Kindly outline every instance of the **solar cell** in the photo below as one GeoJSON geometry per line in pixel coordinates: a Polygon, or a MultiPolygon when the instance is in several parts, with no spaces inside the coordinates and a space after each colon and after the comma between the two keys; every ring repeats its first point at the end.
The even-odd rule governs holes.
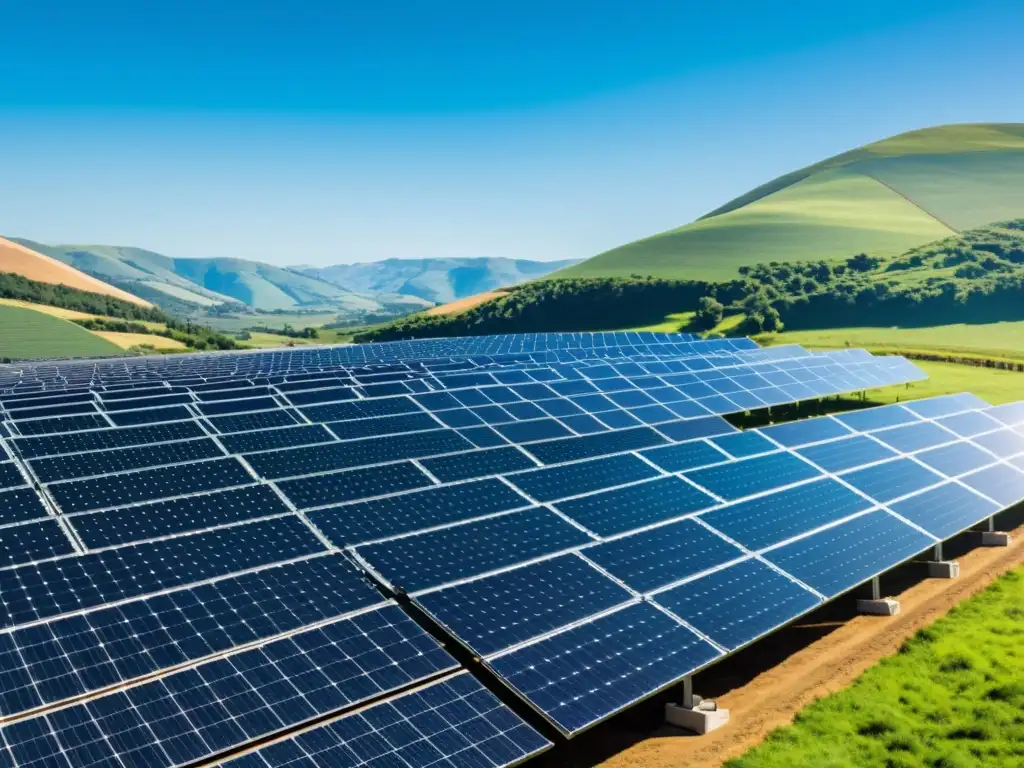
{"type": "Polygon", "coordinates": [[[960,481],[1006,507],[1013,505],[1024,498],[1024,473],[1013,467],[1003,464],[997,465],[968,474],[960,478],[960,481]]]}
{"type": "Polygon", "coordinates": [[[734,500],[809,479],[821,475],[819,471],[806,462],[788,453],[776,453],[722,464],[685,473],[686,477],[701,487],[726,500],[734,500]]]}
{"type": "Polygon", "coordinates": [[[0,660],[4,671],[0,688],[0,714],[5,717],[78,696],[283,633],[383,602],[378,592],[365,582],[352,564],[337,553],[264,569],[111,607],[96,610],[0,634],[0,660]]]}
{"type": "Polygon", "coordinates": [[[793,575],[828,598],[833,597],[912,556],[934,545],[936,540],[905,524],[886,512],[876,510],[765,553],[764,558],[793,575]]]}
{"type": "Polygon", "coordinates": [[[738,459],[774,451],[778,449],[776,445],[762,435],[756,432],[739,432],[711,438],[711,442],[734,458],[738,459]]]}
{"type": "Polygon", "coordinates": [[[281,481],[276,484],[298,509],[307,509],[356,500],[366,499],[433,485],[431,479],[410,461],[378,467],[358,469],[281,481]]]}
{"type": "Polygon", "coordinates": [[[376,418],[334,422],[328,425],[331,431],[341,440],[346,440],[407,432],[411,432],[436,429],[441,426],[439,422],[426,413],[418,412],[376,418]]]}
{"type": "Polygon", "coordinates": [[[47,491],[64,513],[69,513],[106,508],[242,485],[254,482],[253,478],[235,458],[223,458],[206,461],[77,480],[64,481],[47,486],[47,491]]]}
{"type": "Polygon", "coordinates": [[[226,768],[275,768],[286,764],[295,768],[330,766],[469,766],[476,768],[502,768],[515,765],[547,749],[551,744],[524,722],[470,675],[463,672],[425,687],[343,717],[225,763],[226,768]]]}
{"type": "Polygon", "coordinates": [[[541,502],[552,501],[659,476],[658,471],[635,456],[628,453],[580,462],[530,470],[508,475],[508,480],[531,497],[541,502]]]}
{"type": "Polygon", "coordinates": [[[990,464],[994,463],[995,459],[991,454],[969,443],[959,442],[922,452],[916,455],[916,459],[933,469],[949,477],[953,477],[990,464]]]}
{"type": "Polygon", "coordinates": [[[352,401],[305,407],[299,410],[311,421],[323,423],[353,419],[374,417],[419,412],[421,408],[408,397],[402,396],[360,401],[352,401]]]}
{"type": "Polygon", "coordinates": [[[985,413],[978,411],[971,411],[937,419],[936,423],[962,437],[968,437],[997,429],[1002,426],[1001,422],[985,413]]]}
{"type": "Polygon", "coordinates": [[[964,411],[984,409],[990,405],[980,398],[970,393],[960,393],[951,395],[935,397],[922,401],[913,401],[906,403],[905,407],[924,418],[936,418],[964,411]]]}
{"type": "Polygon", "coordinates": [[[693,441],[656,448],[640,452],[642,456],[667,472],[677,472],[727,461],[728,457],[708,443],[701,441],[693,441]]]}
{"type": "Polygon", "coordinates": [[[819,598],[796,583],[756,559],[749,559],[659,593],[654,597],[657,602],[723,647],[734,650],[788,622],[819,604],[819,598]]]}
{"type": "Polygon", "coordinates": [[[738,430],[719,417],[704,417],[693,419],[673,422],[659,425],[657,430],[674,441],[679,442],[704,437],[727,434],[738,430]]]}
{"type": "Polygon", "coordinates": [[[99,763],[171,767],[210,757],[256,738],[263,737],[456,667],[454,660],[396,606],[390,605],[190,668],[154,680],[40,716],[39,728],[52,734],[44,745],[35,734],[26,740],[26,727],[5,727],[3,736],[15,758],[30,752],[43,764],[80,766],[99,763]]]}
{"type": "Polygon", "coordinates": [[[41,457],[127,447],[204,437],[205,433],[196,421],[182,421],[155,425],[127,428],[112,428],[51,436],[16,438],[14,443],[21,456],[28,460],[41,457]]]}
{"type": "Polygon", "coordinates": [[[810,446],[797,450],[798,454],[807,458],[827,472],[837,473],[896,457],[898,453],[865,435],[854,435],[854,436],[810,446]]]}
{"type": "Polygon", "coordinates": [[[500,512],[530,506],[529,502],[498,479],[486,479],[449,486],[437,487],[339,507],[330,507],[309,513],[309,518],[337,547],[366,542],[500,512]]]}
{"type": "Polygon", "coordinates": [[[840,422],[828,417],[787,423],[760,428],[761,432],[785,447],[794,447],[831,439],[851,434],[850,429],[840,422]]]}
{"type": "Polygon", "coordinates": [[[743,551],[693,520],[686,519],[602,543],[585,550],[585,555],[614,576],[639,592],[648,592],[743,556],[743,551]]]}
{"type": "Polygon", "coordinates": [[[289,410],[280,409],[276,410],[216,417],[206,419],[218,433],[227,434],[295,425],[301,421],[289,410]]]}
{"type": "Polygon", "coordinates": [[[825,478],[776,493],[725,506],[702,515],[702,520],[749,549],[758,550],[870,508],[872,503],[835,480],[825,478]]]}
{"type": "Polygon", "coordinates": [[[1024,402],[1017,402],[1013,403],[1009,403],[989,408],[984,412],[989,416],[1007,425],[1012,426],[1024,423],[1024,402]]]}
{"type": "Polygon", "coordinates": [[[322,425],[300,425],[294,426],[261,430],[221,436],[218,441],[231,453],[243,453],[309,445],[335,441],[336,437],[322,425]]]}
{"type": "Polygon", "coordinates": [[[948,538],[999,511],[1000,506],[956,483],[947,483],[891,505],[891,510],[914,523],[940,539],[948,538]]]}
{"type": "Polygon", "coordinates": [[[15,488],[17,489],[0,491],[0,526],[47,517],[48,513],[36,491],[30,488],[15,488]]]}
{"type": "Polygon", "coordinates": [[[19,487],[27,484],[25,478],[14,462],[9,461],[4,463],[0,463],[0,490],[19,487]]]}
{"type": "Polygon", "coordinates": [[[637,428],[548,441],[529,445],[525,448],[544,464],[558,463],[650,447],[666,443],[666,439],[649,427],[635,427],[637,428]]]}
{"type": "Polygon", "coordinates": [[[950,442],[957,439],[956,435],[931,422],[920,422],[872,433],[874,437],[889,446],[903,453],[910,453],[950,442]]]}
{"type": "Polygon", "coordinates": [[[45,519],[38,521],[0,527],[0,568],[71,553],[75,550],[55,519],[45,519]]]}
{"type": "Polygon", "coordinates": [[[18,433],[23,436],[43,435],[104,428],[112,424],[99,414],[90,414],[88,415],[70,416],[53,418],[12,422],[18,433]]]}
{"type": "MultiPolygon", "coordinates": [[[[108,413],[107,417],[116,426],[122,427],[190,419],[195,417],[188,407],[178,405],[158,408],[108,413]]],[[[100,426],[109,426],[104,423],[100,426]]]]}
{"type": "Polygon", "coordinates": [[[847,426],[860,431],[865,431],[911,423],[919,420],[918,416],[900,405],[894,405],[878,408],[872,408],[835,415],[833,418],[837,419],[847,426]]]}
{"type": "Polygon", "coordinates": [[[429,532],[358,547],[358,554],[397,589],[412,592],[475,576],[589,543],[593,539],[549,510],[535,507],[519,512],[514,512],[429,532]]]}
{"type": "Polygon", "coordinates": [[[910,459],[896,459],[845,474],[843,480],[877,501],[883,503],[904,496],[940,482],[943,477],[910,459]]]}
{"type": "Polygon", "coordinates": [[[494,429],[511,442],[519,443],[571,436],[571,432],[557,420],[552,418],[545,418],[535,420],[500,424],[494,429]]]}
{"type": "Polygon", "coordinates": [[[30,466],[41,484],[77,478],[83,478],[151,467],[184,463],[223,456],[224,452],[211,438],[200,438],[191,440],[63,455],[32,460],[30,466]]]}
{"type": "Polygon", "coordinates": [[[975,436],[971,438],[973,442],[1000,458],[1007,458],[1024,452],[1024,437],[1011,429],[1003,429],[997,431],[975,436]]]}
{"type": "Polygon", "coordinates": [[[638,603],[487,661],[488,665],[511,687],[567,735],[575,734],[675,682],[718,656],[718,650],[690,630],[648,603],[638,603]]]}
{"type": "Polygon", "coordinates": [[[678,477],[666,477],[556,503],[557,509],[599,536],[606,537],[643,527],[711,507],[717,503],[714,499],[678,477]]]}
{"type": "Polygon", "coordinates": [[[631,593],[602,574],[578,556],[570,554],[557,557],[422,595],[416,598],[417,604],[479,656],[489,655],[632,600],[631,593]]]}

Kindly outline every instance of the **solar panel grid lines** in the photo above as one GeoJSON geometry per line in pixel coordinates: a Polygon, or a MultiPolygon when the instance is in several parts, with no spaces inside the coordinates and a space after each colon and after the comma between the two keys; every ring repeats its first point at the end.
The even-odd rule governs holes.
{"type": "Polygon", "coordinates": [[[227,768],[269,768],[287,763],[298,768],[325,766],[385,764],[396,766],[431,765],[463,765],[481,768],[512,768],[546,751],[553,745],[506,707],[467,672],[461,672],[348,714],[218,764],[227,768]],[[374,744],[370,750],[349,747],[353,743],[374,744]],[[464,737],[453,738],[456,733],[473,735],[479,741],[471,742],[464,737]],[[453,703],[469,703],[470,707],[452,707],[453,703]]]}

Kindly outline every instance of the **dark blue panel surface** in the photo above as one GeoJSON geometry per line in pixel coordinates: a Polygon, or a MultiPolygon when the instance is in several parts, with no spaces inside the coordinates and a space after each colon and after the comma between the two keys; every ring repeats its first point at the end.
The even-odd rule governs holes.
{"type": "Polygon", "coordinates": [[[931,422],[921,422],[876,432],[873,436],[887,445],[903,453],[911,453],[921,450],[953,441],[957,439],[956,435],[931,422]]]}
{"type": "Polygon", "coordinates": [[[918,453],[915,458],[923,463],[941,473],[950,477],[954,477],[984,466],[995,463],[996,459],[989,453],[967,442],[959,442],[918,453]]]}
{"type": "Polygon", "coordinates": [[[419,412],[374,418],[334,422],[328,425],[331,431],[341,440],[346,440],[400,433],[421,431],[440,428],[441,424],[427,413],[419,412]]]}
{"type": "Polygon", "coordinates": [[[650,447],[666,443],[666,439],[649,427],[635,427],[637,428],[619,430],[577,437],[566,438],[528,445],[527,450],[545,464],[557,463],[650,447]]]}
{"type": "Polygon", "coordinates": [[[276,484],[300,510],[357,500],[366,499],[433,485],[433,481],[412,463],[404,462],[379,467],[351,470],[282,481],[276,484]]]}
{"type": "Polygon", "coordinates": [[[125,447],[202,437],[206,434],[196,421],[181,421],[131,428],[112,428],[51,436],[45,436],[26,438],[17,438],[13,441],[22,457],[26,459],[31,459],[45,456],[125,447]]]}
{"type": "Polygon", "coordinates": [[[657,448],[641,452],[644,457],[668,472],[678,472],[698,467],[725,462],[729,460],[727,456],[704,441],[695,441],[657,448]]]}
{"type": "Polygon", "coordinates": [[[1000,507],[957,483],[946,484],[896,503],[891,506],[893,511],[923,528],[940,539],[948,538],[999,511],[1000,507]]]}
{"type": "Polygon", "coordinates": [[[704,417],[673,422],[659,425],[657,430],[672,440],[678,442],[700,438],[728,434],[738,430],[720,417],[704,417]]]}
{"type": "Polygon", "coordinates": [[[172,500],[66,517],[87,548],[99,548],[239,522],[243,520],[289,513],[289,508],[268,485],[260,485],[185,497],[172,500]]]}
{"type": "Polygon", "coordinates": [[[508,423],[500,425],[494,428],[512,443],[521,443],[570,436],[572,433],[554,418],[535,419],[536,420],[508,423]]]}
{"type": "Polygon", "coordinates": [[[49,515],[35,490],[30,488],[18,488],[0,492],[0,525],[26,521],[35,519],[44,518],[49,515]]]}
{"type": "MultiPolygon", "coordinates": [[[[194,418],[194,414],[185,406],[170,406],[168,407],[111,413],[108,416],[115,425],[121,427],[191,419],[194,418]]],[[[107,426],[104,422],[103,426],[107,426]]]]}
{"type": "Polygon", "coordinates": [[[478,575],[591,542],[591,538],[553,513],[543,508],[525,510],[426,533],[359,547],[358,552],[395,587],[411,592],[478,575]]]}
{"type": "Polygon", "coordinates": [[[211,438],[200,439],[74,454],[36,459],[30,464],[40,483],[48,483],[62,480],[95,476],[150,467],[178,464],[223,456],[223,452],[211,438]]]}
{"type": "Polygon", "coordinates": [[[738,461],[688,472],[686,476],[694,482],[726,500],[734,500],[815,477],[821,475],[819,471],[806,462],[790,454],[778,453],[738,461]]]}
{"type": "Polygon", "coordinates": [[[725,506],[702,515],[704,521],[751,550],[758,550],[871,507],[873,503],[831,478],[817,481],[746,501],[725,506]]]}
{"type": "Polygon", "coordinates": [[[39,521],[0,528],[0,568],[73,553],[75,549],[55,519],[45,519],[39,521]]]}
{"type": "Polygon", "coordinates": [[[658,476],[658,471],[635,456],[628,454],[557,466],[536,469],[509,475],[507,479],[539,502],[546,502],[578,495],[658,476]]]}
{"type": "Polygon", "coordinates": [[[941,482],[945,478],[910,459],[897,459],[848,473],[842,479],[879,502],[884,503],[941,482]]]}
{"type": "Polygon", "coordinates": [[[759,428],[763,433],[784,446],[791,447],[827,440],[850,434],[849,428],[831,418],[817,418],[804,421],[800,421],[759,428]]]}
{"type": "Polygon", "coordinates": [[[600,544],[585,550],[584,554],[603,568],[639,592],[647,592],[743,556],[741,550],[692,520],[686,519],[600,544]]]}
{"type": "Polygon", "coordinates": [[[741,432],[712,438],[711,442],[723,449],[734,458],[742,458],[777,450],[778,446],[757,432],[741,432]]]}
{"type": "Polygon", "coordinates": [[[833,417],[848,426],[859,431],[865,431],[915,422],[920,420],[918,416],[899,405],[891,405],[838,414],[833,417]]]}
{"type": "Polygon", "coordinates": [[[50,485],[48,491],[63,512],[67,513],[118,506],[253,483],[254,479],[235,458],[224,458],[196,463],[145,470],[89,479],[69,481],[50,485]]]}
{"type": "Polygon", "coordinates": [[[309,519],[339,548],[352,544],[374,540],[530,505],[523,497],[497,479],[487,479],[450,486],[437,487],[339,507],[322,509],[309,513],[309,519]]]}
{"type": "Polygon", "coordinates": [[[1004,464],[1000,464],[963,476],[960,481],[982,493],[1005,507],[1015,505],[1024,499],[1024,472],[1004,464]]]}
{"type": "Polygon", "coordinates": [[[829,442],[798,449],[797,453],[804,456],[828,472],[836,473],[895,457],[898,455],[891,449],[866,436],[853,436],[829,442]]]}
{"type": "Polygon", "coordinates": [[[273,450],[334,441],[337,438],[322,425],[300,425],[298,426],[259,430],[238,434],[227,435],[220,437],[220,441],[230,453],[242,453],[266,450],[273,450]]]}
{"type": "Polygon", "coordinates": [[[303,768],[373,766],[383,768],[464,766],[468,768],[501,768],[516,765],[549,747],[550,743],[524,722],[468,673],[464,672],[428,686],[377,704],[225,763],[225,768],[303,768]]]}
{"type": "Polygon", "coordinates": [[[660,690],[714,659],[719,654],[713,647],[694,633],[649,604],[641,602],[490,661],[489,666],[515,690],[541,711],[565,734],[576,733],[660,690]]]}
{"type": "Polygon", "coordinates": [[[220,434],[227,434],[262,429],[267,429],[294,425],[300,422],[291,410],[277,410],[217,417],[208,420],[220,434]]]}
{"type": "Polygon", "coordinates": [[[680,478],[666,477],[557,503],[557,509],[600,536],[610,536],[674,518],[713,506],[717,503],[714,499],[680,478]]]}
{"type": "Polygon", "coordinates": [[[486,656],[631,600],[629,592],[575,555],[565,555],[419,596],[415,601],[479,656],[486,656]]]}
{"type": "Polygon", "coordinates": [[[0,571],[0,626],[11,626],[178,586],[323,551],[324,547],[309,528],[295,517],[252,523],[193,535],[134,545],[13,568],[0,571]]]}
{"type": "Polygon", "coordinates": [[[734,649],[768,633],[819,604],[819,599],[813,594],[761,562],[750,559],[658,594],[655,600],[723,647],[734,649]]]}
{"type": "Polygon", "coordinates": [[[449,482],[506,473],[535,467],[536,463],[520,450],[511,446],[463,453],[423,460],[422,465],[442,482],[449,482]]]}
{"type": "Polygon", "coordinates": [[[935,544],[934,540],[883,511],[878,510],[783,546],[765,554],[765,558],[828,597],[835,596],[925,550],[935,544]]]}

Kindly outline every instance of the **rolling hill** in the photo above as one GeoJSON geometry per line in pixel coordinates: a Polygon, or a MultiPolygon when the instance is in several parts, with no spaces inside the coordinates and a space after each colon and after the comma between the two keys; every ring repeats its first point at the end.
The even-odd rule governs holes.
{"type": "Polygon", "coordinates": [[[465,258],[397,259],[393,258],[376,262],[332,266],[319,268],[306,266],[293,268],[304,274],[321,279],[354,291],[414,296],[436,303],[447,303],[477,294],[539,278],[551,272],[576,264],[575,260],[548,262],[502,258],[465,258]]]}
{"type": "Polygon", "coordinates": [[[72,266],[43,253],[25,246],[19,242],[0,238],[0,272],[14,273],[35,281],[59,285],[108,296],[148,307],[150,303],[136,296],[80,271],[72,266]]]}
{"type": "Polygon", "coordinates": [[[780,177],[729,202],[692,223],[611,250],[551,275],[555,277],[614,277],[635,274],[694,279],[725,280],[736,276],[738,266],[775,261],[839,260],[861,252],[885,258],[960,231],[1024,214],[1024,124],[971,124],[934,127],[905,133],[849,151],[780,177]]]}
{"type": "Polygon", "coordinates": [[[111,356],[124,353],[121,347],[65,319],[26,307],[0,305],[0,328],[4,329],[0,336],[0,357],[18,360],[49,358],[111,356]]]}

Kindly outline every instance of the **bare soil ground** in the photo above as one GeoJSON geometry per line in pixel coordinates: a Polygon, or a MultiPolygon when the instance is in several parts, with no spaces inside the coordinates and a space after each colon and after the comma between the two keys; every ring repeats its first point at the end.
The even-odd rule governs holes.
{"type": "Polygon", "coordinates": [[[507,295],[507,292],[501,291],[490,291],[468,297],[442,305],[430,308],[424,312],[425,315],[432,316],[458,314],[488,301],[507,295]]]}
{"type": "Polygon", "coordinates": [[[0,272],[16,273],[32,280],[54,284],[63,284],[69,287],[100,294],[107,295],[147,307],[151,304],[133,295],[90,276],[62,262],[0,237],[0,272]]]}
{"type": "Polygon", "coordinates": [[[944,544],[945,558],[959,561],[962,575],[956,580],[928,579],[924,562],[907,563],[882,578],[882,593],[900,599],[901,613],[895,617],[859,616],[855,610],[855,598],[870,596],[864,591],[853,591],[693,677],[694,692],[716,701],[720,707],[730,709],[730,722],[720,730],[700,737],[663,724],[664,703],[679,700],[678,691],[668,691],[623,713],[607,723],[549,752],[538,761],[538,768],[577,768],[599,765],[603,768],[716,768],[762,741],[771,730],[790,723],[799,711],[814,700],[845,687],[878,660],[897,651],[902,642],[949,611],[955,605],[985,588],[1000,575],[1024,562],[1024,511],[1014,510],[997,517],[999,530],[1013,530],[1010,548],[979,548],[977,533],[965,533],[944,544]]]}

